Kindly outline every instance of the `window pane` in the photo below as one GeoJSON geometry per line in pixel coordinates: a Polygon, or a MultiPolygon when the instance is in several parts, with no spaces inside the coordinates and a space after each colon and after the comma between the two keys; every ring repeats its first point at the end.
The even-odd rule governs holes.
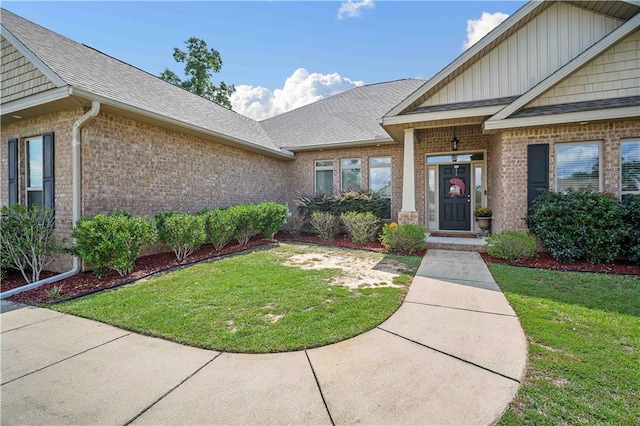
{"type": "Polygon", "coordinates": [[[41,139],[32,139],[27,141],[27,187],[34,187],[38,188],[42,187],[43,181],[43,148],[41,139]]]}
{"type": "Polygon", "coordinates": [[[333,191],[333,170],[316,170],[316,193],[321,193],[331,194],[333,191]]]}
{"type": "Polygon", "coordinates": [[[391,157],[371,157],[369,160],[370,167],[389,166],[391,165],[391,157]]]}
{"type": "Polygon", "coordinates": [[[387,197],[391,197],[391,167],[378,167],[374,168],[369,168],[369,187],[370,191],[379,193],[381,195],[387,197]]]}
{"type": "Polygon", "coordinates": [[[28,191],[27,194],[27,203],[28,207],[32,207],[30,206],[35,205],[43,206],[43,193],[42,189],[37,191],[28,191]]]}
{"type": "Polygon", "coordinates": [[[341,162],[341,166],[344,167],[355,167],[359,168],[360,166],[360,159],[342,159],[341,162]]]}
{"type": "Polygon", "coordinates": [[[483,195],[483,181],[482,183],[483,168],[477,165],[475,168],[475,208],[482,207],[483,195]]]}
{"type": "Polygon", "coordinates": [[[334,167],[333,166],[333,161],[331,160],[322,160],[320,161],[316,161],[316,168],[334,167]]]}
{"type": "Polygon", "coordinates": [[[449,155],[431,156],[427,157],[427,164],[451,163],[454,162],[462,162],[479,161],[484,159],[484,152],[477,152],[479,153],[467,154],[459,154],[449,155]]]}
{"type": "Polygon", "coordinates": [[[640,141],[631,141],[629,142],[622,142],[621,147],[621,172],[622,192],[636,192],[640,193],[640,141]]]}
{"type": "Polygon", "coordinates": [[[436,193],[435,195],[436,187],[436,171],[434,167],[429,167],[428,172],[428,192],[427,215],[427,226],[429,230],[436,230],[436,193]]]}
{"type": "Polygon", "coordinates": [[[600,191],[599,176],[599,144],[595,142],[593,143],[569,144],[560,144],[556,145],[556,161],[557,191],[564,192],[569,190],[590,189],[600,191]]]}
{"type": "Polygon", "coordinates": [[[356,189],[360,189],[361,185],[361,170],[358,168],[351,169],[342,169],[342,180],[341,184],[342,190],[356,189]]]}

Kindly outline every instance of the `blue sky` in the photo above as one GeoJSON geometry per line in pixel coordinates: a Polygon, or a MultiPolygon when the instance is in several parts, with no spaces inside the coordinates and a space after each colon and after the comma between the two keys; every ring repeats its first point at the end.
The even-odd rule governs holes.
{"type": "Polygon", "coordinates": [[[284,110],[299,106],[300,102],[310,101],[359,85],[412,77],[428,79],[461,53],[467,36],[467,20],[480,20],[484,12],[510,15],[526,2],[522,1],[443,2],[433,1],[399,2],[365,0],[348,3],[358,16],[338,15],[342,2],[72,2],[24,2],[2,1],[2,7],[79,42],[86,44],[151,73],[158,74],[167,66],[178,73],[182,66],[173,61],[173,47],[185,48],[183,42],[192,35],[201,38],[220,52],[224,63],[222,72],[215,79],[241,86],[243,98],[236,101],[248,104],[255,100],[261,107],[271,102],[270,108],[284,110]],[[285,88],[285,81],[301,68],[306,70],[295,75],[289,88],[285,88]]]}

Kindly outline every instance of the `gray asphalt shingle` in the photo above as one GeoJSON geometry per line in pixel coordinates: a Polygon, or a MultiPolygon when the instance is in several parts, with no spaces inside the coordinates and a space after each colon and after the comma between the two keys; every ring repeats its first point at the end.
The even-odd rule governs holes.
{"type": "Polygon", "coordinates": [[[605,109],[628,107],[640,106],[640,96],[634,96],[632,97],[616,98],[588,101],[560,104],[545,106],[526,108],[522,109],[509,117],[516,118],[548,115],[564,113],[589,111],[605,109]]]}
{"type": "Polygon", "coordinates": [[[361,86],[260,122],[264,128],[278,145],[288,148],[366,141],[373,141],[377,139],[389,139],[390,137],[378,123],[379,118],[422,85],[425,81],[414,79],[406,79],[388,82],[361,86]]]}

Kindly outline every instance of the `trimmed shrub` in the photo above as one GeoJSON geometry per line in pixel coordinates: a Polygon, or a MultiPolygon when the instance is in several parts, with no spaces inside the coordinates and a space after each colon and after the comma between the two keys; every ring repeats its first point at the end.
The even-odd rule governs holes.
{"type": "Polygon", "coordinates": [[[310,224],[313,230],[318,233],[319,239],[327,241],[333,240],[339,232],[340,221],[339,217],[327,212],[313,212],[310,219],[310,224]]]}
{"type": "Polygon", "coordinates": [[[394,223],[384,225],[380,239],[383,246],[390,252],[403,253],[412,253],[425,248],[426,243],[426,232],[424,228],[420,226],[412,224],[398,225],[394,223]]]}
{"type": "Polygon", "coordinates": [[[165,212],[155,215],[153,219],[157,232],[158,240],[163,243],[168,244],[170,236],[168,231],[165,226],[165,222],[167,218],[173,216],[179,212],[170,211],[169,212],[165,212]]]}
{"type": "Polygon", "coordinates": [[[365,244],[375,241],[380,231],[380,221],[373,213],[369,212],[363,213],[350,212],[341,214],[341,219],[349,235],[354,243],[359,244],[365,244]]]}
{"type": "Polygon", "coordinates": [[[98,214],[92,217],[86,217],[79,219],[71,234],[76,240],[72,249],[73,253],[81,258],[91,266],[95,268],[94,273],[99,276],[107,269],[115,270],[121,277],[130,274],[134,267],[135,261],[139,255],[142,248],[154,243],[157,238],[157,229],[149,218],[136,216],[121,211],[111,215],[98,214]]]}
{"type": "Polygon", "coordinates": [[[229,209],[217,208],[214,210],[203,213],[208,241],[212,243],[217,251],[219,252],[236,236],[236,229],[234,217],[230,214],[229,209]]]}
{"type": "Polygon", "coordinates": [[[306,218],[310,218],[314,212],[327,212],[340,217],[341,213],[353,212],[362,213],[371,212],[379,219],[384,219],[388,213],[388,201],[375,192],[364,191],[348,190],[335,195],[321,194],[300,197],[298,201],[298,212],[306,218]]]}
{"type": "Polygon", "coordinates": [[[204,218],[199,215],[191,215],[184,213],[176,213],[168,216],[164,220],[164,231],[166,234],[166,241],[172,248],[178,261],[182,261],[200,247],[206,239],[205,222],[204,218]]]}
{"type": "Polygon", "coordinates": [[[256,205],[258,216],[258,228],[265,238],[272,239],[286,220],[288,211],[287,206],[273,202],[263,202],[256,205]]]}
{"type": "Polygon", "coordinates": [[[256,204],[252,203],[247,203],[249,204],[238,205],[230,207],[227,210],[230,215],[234,225],[235,230],[235,234],[234,236],[240,245],[245,246],[251,238],[251,237],[259,232],[258,211],[256,204]]]}
{"type": "Polygon", "coordinates": [[[628,228],[623,243],[623,252],[632,263],[640,264],[640,195],[626,195],[623,202],[623,205],[625,209],[625,215],[624,219],[628,228]]]}
{"type": "Polygon", "coordinates": [[[536,242],[534,238],[522,232],[510,231],[503,231],[494,234],[487,239],[487,250],[490,255],[496,258],[506,260],[510,262],[515,262],[532,258],[536,255],[536,242]]]}
{"type": "Polygon", "coordinates": [[[8,207],[4,206],[0,212],[0,257],[2,257],[0,275],[4,274],[6,269],[12,266],[19,270],[27,283],[38,281],[42,270],[53,260],[52,255],[59,250],[56,244],[56,240],[53,234],[55,223],[54,213],[52,209],[47,209],[35,205],[29,208],[17,204],[8,207]]]}
{"type": "Polygon", "coordinates": [[[559,261],[571,263],[578,259],[584,258],[591,263],[606,262],[612,262],[621,250],[623,236],[625,232],[624,215],[624,209],[612,194],[594,192],[589,190],[581,190],[564,193],[544,192],[537,198],[531,213],[528,218],[529,228],[540,240],[553,257],[559,261]]]}

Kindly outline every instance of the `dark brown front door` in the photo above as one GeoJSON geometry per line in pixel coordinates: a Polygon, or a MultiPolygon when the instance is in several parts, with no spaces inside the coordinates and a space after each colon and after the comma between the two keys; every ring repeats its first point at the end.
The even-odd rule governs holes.
{"type": "Polygon", "coordinates": [[[439,226],[440,230],[454,230],[469,231],[471,223],[471,196],[470,192],[472,189],[470,179],[470,164],[454,164],[452,165],[443,165],[439,166],[440,195],[439,205],[439,226]]]}

